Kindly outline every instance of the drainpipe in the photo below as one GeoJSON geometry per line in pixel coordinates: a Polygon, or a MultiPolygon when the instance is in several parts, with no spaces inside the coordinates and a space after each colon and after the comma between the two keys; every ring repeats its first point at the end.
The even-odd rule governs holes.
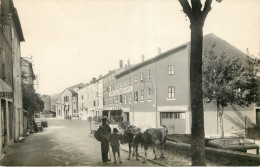
{"type": "Polygon", "coordinates": [[[133,126],[134,124],[134,101],[135,103],[134,99],[135,101],[134,96],[134,74],[132,70],[130,70],[132,73],[131,81],[132,85],[132,96],[131,94],[132,98],[131,96],[132,100],[131,98],[132,105],[133,119],[133,126]]]}
{"type": "Polygon", "coordinates": [[[155,75],[154,73],[155,79],[155,106],[156,120],[156,128],[158,128],[158,118],[157,103],[157,82],[156,67],[156,61],[155,61],[151,59],[151,61],[152,61],[154,65],[154,67],[155,75]]]}

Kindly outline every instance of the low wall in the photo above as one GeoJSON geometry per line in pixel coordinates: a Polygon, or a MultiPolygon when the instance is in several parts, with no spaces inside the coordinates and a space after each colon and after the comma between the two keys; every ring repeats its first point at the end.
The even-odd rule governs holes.
{"type": "MultiPolygon", "coordinates": [[[[226,150],[221,149],[211,148],[206,147],[205,152],[206,158],[210,161],[215,162],[219,164],[231,166],[259,166],[260,164],[260,155],[250,154],[241,152],[226,150]]],[[[168,151],[174,154],[178,154],[190,156],[191,152],[191,148],[190,144],[171,142],[170,142],[171,141],[167,142],[167,151],[168,151]]]]}

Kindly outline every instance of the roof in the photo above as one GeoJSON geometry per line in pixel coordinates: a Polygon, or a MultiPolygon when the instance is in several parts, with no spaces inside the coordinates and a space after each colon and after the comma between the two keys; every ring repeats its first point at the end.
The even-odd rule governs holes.
{"type": "Polygon", "coordinates": [[[143,62],[140,63],[133,66],[127,70],[124,71],[116,75],[116,78],[118,78],[131,72],[141,68],[144,66],[145,66],[154,62],[162,59],[172,54],[180,51],[181,50],[185,49],[187,46],[187,44],[182,44],[184,45],[181,45],[177,47],[160,54],[143,62]]]}
{"type": "MultiPolygon", "coordinates": [[[[240,59],[242,63],[245,63],[247,58],[248,60],[250,57],[246,55],[246,54],[239,50],[229,43],[212,33],[209,34],[205,35],[203,38],[203,49],[207,48],[208,49],[212,47],[212,44],[215,44],[214,51],[214,52],[218,53],[223,51],[227,51],[229,56],[240,59]]],[[[116,78],[119,78],[131,72],[139,69],[154,62],[162,59],[166,57],[190,46],[190,41],[179,46],[160,54],[152,58],[138,64],[127,70],[120,73],[116,75],[116,78]]]]}
{"type": "Polygon", "coordinates": [[[16,31],[18,35],[19,41],[25,41],[22,28],[19,17],[17,11],[18,10],[14,7],[12,11],[12,16],[13,20],[16,30],[16,31]]]}
{"type": "MultiPolygon", "coordinates": [[[[204,36],[203,41],[203,48],[204,50],[209,49],[211,49],[212,45],[215,44],[213,51],[217,54],[219,54],[225,51],[229,54],[227,55],[234,58],[239,58],[239,59],[241,63],[245,63],[247,60],[251,58],[246,54],[241,51],[226,41],[215,35],[216,34],[211,33],[204,36]]],[[[189,43],[190,45],[190,42],[189,43]]]]}
{"type": "Polygon", "coordinates": [[[61,94],[66,90],[70,91],[72,94],[73,95],[77,95],[78,93],[72,89],[79,88],[80,89],[85,87],[86,85],[83,83],[81,83],[67,88],[61,93],[61,94]]]}

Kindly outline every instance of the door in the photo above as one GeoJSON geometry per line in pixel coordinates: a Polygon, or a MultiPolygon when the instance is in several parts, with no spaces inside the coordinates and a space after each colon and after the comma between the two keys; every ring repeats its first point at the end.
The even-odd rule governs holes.
{"type": "Polygon", "coordinates": [[[185,112],[162,112],[161,114],[160,112],[160,117],[161,125],[165,125],[168,129],[168,134],[184,134],[186,133],[185,116],[185,112]]]}
{"type": "Polygon", "coordinates": [[[7,146],[7,127],[6,112],[6,102],[5,100],[1,100],[1,107],[2,121],[1,119],[2,127],[2,138],[3,144],[2,142],[3,148],[6,144],[7,146]]]}

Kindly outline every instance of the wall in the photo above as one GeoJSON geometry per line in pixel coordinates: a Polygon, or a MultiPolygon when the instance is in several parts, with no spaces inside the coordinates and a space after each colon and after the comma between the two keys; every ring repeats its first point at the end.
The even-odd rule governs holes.
{"type": "MultiPolygon", "coordinates": [[[[206,147],[205,152],[206,158],[212,162],[216,162],[218,165],[237,166],[259,166],[260,164],[260,156],[258,155],[253,154],[249,154],[241,152],[226,150],[218,149],[214,148],[210,148],[206,147]]],[[[171,142],[167,142],[166,146],[166,150],[174,154],[181,154],[182,156],[186,155],[188,159],[189,157],[190,159],[191,152],[191,148],[190,144],[180,143],[171,142]]]]}
{"type": "MultiPolygon", "coordinates": [[[[224,108],[223,119],[224,130],[225,134],[229,134],[230,132],[242,129],[246,128],[245,127],[245,116],[246,118],[246,126],[248,127],[252,127],[256,122],[255,117],[254,106],[252,105],[248,107],[243,107],[243,108],[236,105],[230,105],[224,108]]],[[[214,102],[210,103],[205,103],[204,101],[204,110],[205,134],[208,135],[215,135],[220,134],[220,130],[219,123],[217,123],[218,118],[217,117],[217,107],[215,103],[214,102]]]]}

